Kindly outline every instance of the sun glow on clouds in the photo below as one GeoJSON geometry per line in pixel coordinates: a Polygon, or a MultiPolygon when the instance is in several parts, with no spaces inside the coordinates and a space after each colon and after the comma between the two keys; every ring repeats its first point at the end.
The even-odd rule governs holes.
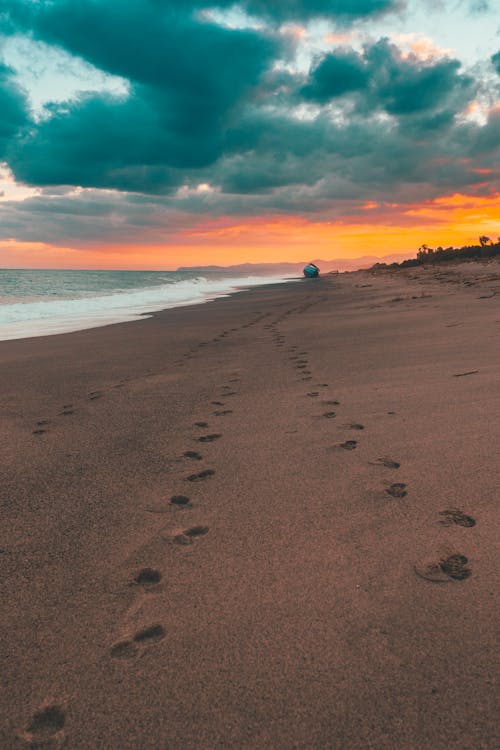
{"type": "Polygon", "coordinates": [[[454,50],[450,48],[442,48],[436,45],[433,40],[423,35],[416,33],[408,33],[404,34],[394,34],[390,35],[391,40],[401,49],[403,58],[408,58],[413,55],[420,60],[425,62],[443,57],[452,56],[456,54],[454,50]]]}
{"type": "Polygon", "coordinates": [[[309,219],[282,215],[248,218],[225,217],[196,220],[196,226],[179,230],[170,236],[167,244],[161,244],[145,237],[141,244],[132,238],[129,243],[101,244],[97,242],[82,248],[59,247],[41,243],[0,242],[0,255],[3,267],[70,268],[87,268],[174,269],[181,265],[230,264],[249,262],[268,262],[303,261],[311,257],[329,259],[350,259],[366,255],[382,256],[398,252],[413,258],[420,244],[450,246],[477,243],[479,235],[500,236],[500,193],[477,197],[457,193],[438,197],[421,204],[406,205],[368,201],[355,213],[334,221],[309,219]]]}
{"type": "Polygon", "coordinates": [[[0,202],[5,201],[22,201],[26,199],[40,194],[40,189],[29,187],[16,183],[11,171],[6,164],[0,163],[0,202]]]}
{"type": "MultiPolygon", "coordinates": [[[[314,14],[311,9],[337,5],[324,0],[269,4],[259,0],[205,9],[202,4],[163,0],[149,16],[146,2],[116,4],[103,0],[83,0],[77,4],[98,27],[97,7],[108,9],[117,29],[106,22],[90,43],[80,22],[71,32],[72,0],[35,4],[42,20],[33,30],[21,24],[11,38],[0,36],[0,109],[7,126],[5,141],[0,126],[0,157],[8,160],[18,178],[37,187],[16,183],[10,170],[0,161],[0,239],[0,264],[42,267],[167,268],[190,264],[283,261],[405,252],[412,256],[420,244],[443,245],[475,242],[479,234],[500,235],[496,131],[498,135],[498,76],[492,14],[467,16],[458,0],[442,0],[432,9],[420,0],[409,0],[399,15],[370,14],[347,20],[342,14],[314,14]],[[190,42],[186,56],[174,30],[166,46],[170,25],[166,16],[155,44],[155,30],[163,8],[174,9],[190,42]],[[128,6],[140,9],[128,16],[128,6]]],[[[402,6],[397,1],[365,0],[360,6],[402,6]]],[[[12,0],[12,5],[31,5],[30,0],[12,0]]]]}

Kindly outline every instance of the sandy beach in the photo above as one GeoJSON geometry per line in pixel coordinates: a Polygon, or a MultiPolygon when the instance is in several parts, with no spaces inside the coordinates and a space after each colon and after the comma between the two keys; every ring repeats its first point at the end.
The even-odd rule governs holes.
{"type": "Polygon", "coordinates": [[[1,394],[1,662],[0,747],[99,750],[289,749],[382,750],[492,750],[497,744],[494,692],[495,616],[498,606],[496,501],[498,497],[500,266],[492,261],[388,271],[329,275],[316,280],[258,288],[203,305],[168,310],[143,321],[42,338],[0,342],[1,394]]]}

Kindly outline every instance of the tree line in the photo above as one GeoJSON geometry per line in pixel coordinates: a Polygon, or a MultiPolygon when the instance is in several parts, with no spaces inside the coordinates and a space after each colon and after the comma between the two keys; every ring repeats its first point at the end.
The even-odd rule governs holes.
{"type": "Polygon", "coordinates": [[[425,244],[421,245],[417,253],[416,258],[405,260],[399,263],[385,264],[387,263],[376,263],[373,267],[373,269],[398,267],[400,268],[458,260],[481,259],[486,259],[500,256],[500,236],[496,242],[486,235],[479,236],[479,244],[475,245],[469,245],[457,248],[451,246],[444,248],[440,246],[433,248],[425,244]]]}

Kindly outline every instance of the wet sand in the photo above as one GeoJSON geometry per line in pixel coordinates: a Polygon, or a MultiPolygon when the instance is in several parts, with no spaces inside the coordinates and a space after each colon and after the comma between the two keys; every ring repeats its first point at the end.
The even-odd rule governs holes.
{"type": "Polygon", "coordinates": [[[143,321],[39,339],[0,342],[2,507],[0,540],[1,652],[0,747],[140,750],[214,748],[334,748],[340,750],[489,750],[496,746],[494,700],[494,639],[498,584],[494,566],[498,534],[494,504],[498,497],[500,273],[498,263],[488,262],[391,272],[342,274],[296,284],[262,288],[200,306],[166,311],[143,321]]]}

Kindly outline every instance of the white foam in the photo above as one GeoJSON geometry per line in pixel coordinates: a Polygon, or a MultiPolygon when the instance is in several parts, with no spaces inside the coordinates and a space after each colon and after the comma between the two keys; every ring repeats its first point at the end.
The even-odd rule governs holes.
{"type": "Polygon", "coordinates": [[[120,322],[128,322],[151,316],[145,314],[164,309],[194,304],[198,304],[255,286],[291,281],[282,277],[252,277],[211,280],[200,277],[159,286],[100,296],[74,299],[44,300],[0,305],[0,340],[7,340],[58,334],[98,327],[120,322]]]}

